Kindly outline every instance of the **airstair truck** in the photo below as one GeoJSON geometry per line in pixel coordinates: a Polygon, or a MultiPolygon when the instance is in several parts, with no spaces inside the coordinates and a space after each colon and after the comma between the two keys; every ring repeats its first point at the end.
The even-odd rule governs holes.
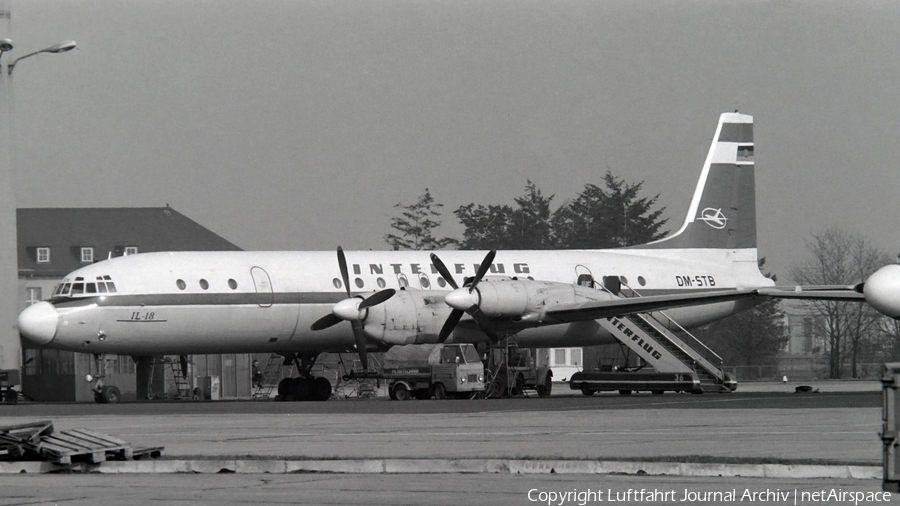
{"type": "Polygon", "coordinates": [[[384,354],[384,365],[382,378],[388,381],[389,397],[395,400],[406,400],[412,397],[419,399],[434,398],[440,400],[450,397],[463,398],[472,398],[484,392],[484,366],[473,344],[461,343],[460,344],[414,345],[394,347],[384,354]]]}

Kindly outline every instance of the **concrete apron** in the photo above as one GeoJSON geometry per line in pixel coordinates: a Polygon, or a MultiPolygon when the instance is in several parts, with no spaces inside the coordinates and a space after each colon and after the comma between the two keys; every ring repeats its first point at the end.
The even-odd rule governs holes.
{"type": "Polygon", "coordinates": [[[228,473],[261,474],[311,473],[389,474],[480,473],[507,474],[618,474],[699,477],[815,478],[882,479],[882,468],[874,466],[834,465],[745,464],[691,463],[630,461],[521,459],[332,459],[310,460],[245,460],[223,459],[173,460],[108,461],[97,463],[75,463],[71,465],[59,465],[48,462],[0,462],[0,474],[45,473],[155,474],[162,473],[196,473],[205,474],[228,473]]]}

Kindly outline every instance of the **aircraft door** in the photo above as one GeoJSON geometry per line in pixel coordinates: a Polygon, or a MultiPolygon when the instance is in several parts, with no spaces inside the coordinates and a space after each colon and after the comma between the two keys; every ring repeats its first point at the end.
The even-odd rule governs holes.
{"type": "Polygon", "coordinates": [[[274,301],[274,294],[272,284],[268,273],[260,267],[254,266],[251,270],[251,275],[253,279],[257,295],[257,302],[260,307],[271,307],[274,301]]]}

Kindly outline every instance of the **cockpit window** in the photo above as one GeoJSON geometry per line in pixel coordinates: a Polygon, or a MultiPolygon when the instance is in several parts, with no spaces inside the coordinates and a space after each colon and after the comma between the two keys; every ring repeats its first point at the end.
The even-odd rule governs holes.
{"type": "Polygon", "coordinates": [[[116,293],[116,288],[110,276],[107,275],[103,276],[96,276],[95,282],[84,282],[84,277],[76,277],[74,283],[70,282],[69,279],[64,279],[57,287],[53,295],[54,297],[79,296],[85,295],[92,296],[99,294],[116,293]]]}

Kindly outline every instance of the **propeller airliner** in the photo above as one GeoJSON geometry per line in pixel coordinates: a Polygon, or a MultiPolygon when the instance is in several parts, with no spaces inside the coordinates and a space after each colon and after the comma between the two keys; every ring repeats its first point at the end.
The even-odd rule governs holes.
{"type": "MultiPolygon", "coordinates": [[[[299,398],[326,400],[333,387],[327,379],[310,375],[313,363],[322,352],[356,352],[365,369],[368,351],[412,344],[497,341],[513,334],[520,346],[541,348],[585,346],[617,342],[607,319],[663,310],[684,328],[700,326],[747,309],[766,297],[759,291],[773,288],[774,283],[759,272],[757,250],[752,116],[738,113],[722,113],[682,228],[660,241],[638,246],[599,250],[507,251],[341,251],[316,251],[294,252],[158,252],[116,257],[80,268],[66,276],[49,299],[26,308],[17,319],[21,335],[38,346],[88,353],[130,355],[137,361],[151,356],[214,353],[276,353],[299,364],[300,377],[292,381],[299,398]]],[[[660,351],[640,341],[648,361],[659,360],[660,351]]]]}

